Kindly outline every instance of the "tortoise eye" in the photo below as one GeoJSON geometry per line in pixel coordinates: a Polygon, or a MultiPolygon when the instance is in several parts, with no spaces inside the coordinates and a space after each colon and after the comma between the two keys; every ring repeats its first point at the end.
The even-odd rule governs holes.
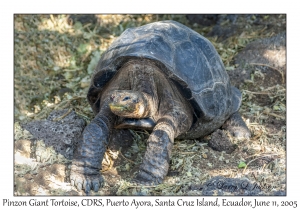
{"type": "Polygon", "coordinates": [[[130,98],[131,97],[127,96],[125,97],[124,97],[122,101],[126,101],[130,99],[130,98]]]}

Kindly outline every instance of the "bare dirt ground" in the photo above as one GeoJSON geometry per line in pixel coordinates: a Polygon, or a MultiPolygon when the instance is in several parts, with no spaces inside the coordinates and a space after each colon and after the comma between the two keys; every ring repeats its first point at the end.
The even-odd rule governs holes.
{"type": "MultiPolygon", "coordinates": [[[[259,15],[207,15],[203,16],[167,15],[15,15],[14,26],[14,63],[15,67],[14,74],[15,135],[14,142],[15,153],[14,178],[14,195],[85,195],[69,185],[69,170],[71,161],[42,139],[33,136],[21,126],[30,122],[47,119],[51,111],[65,109],[66,116],[73,110],[87,125],[94,116],[86,100],[86,95],[92,73],[102,53],[126,28],[138,26],[155,21],[173,19],[190,27],[209,39],[213,43],[220,55],[233,84],[243,92],[243,100],[240,112],[252,133],[251,140],[238,140],[226,133],[215,133],[200,139],[175,140],[169,174],[161,185],[150,187],[139,187],[132,185],[130,181],[137,171],[145,150],[148,133],[144,131],[132,131],[133,139],[128,139],[128,143],[116,144],[108,150],[103,161],[103,174],[106,184],[98,193],[93,192],[89,195],[248,195],[246,191],[233,191],[223,186],[208,189],[207,183],[214,183],[220,175],[222,182],[233,185],[239,185],[241,179],[247,179],[252,185],[260,186],[253,193],[263,195],[283,195],[286,191],[286,22],[286,15],[259,15]]],[[[72,147],[66,147],[64,152],[69,152],[72,147]]],[[[64,115],[59,122],[64,120],[64,115]]]]}

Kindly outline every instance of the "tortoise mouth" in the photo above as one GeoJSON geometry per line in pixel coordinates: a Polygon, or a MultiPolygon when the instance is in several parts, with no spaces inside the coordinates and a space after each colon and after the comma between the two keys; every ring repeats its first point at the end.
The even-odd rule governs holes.
{"type": "Polygon", "coordinates": [[[112,111],[115,110],[121,111],[126,110],[126,107],[124,105],[116,104],[109,104],[109,106],[112,111]]]}
{"type": "Polygon", "coordinates": [[[110,104],[109,105],[109,106],[112,112],[117,113],[127,112],[131,110],[130,109],[127,105],[121,104],[116,104],[112,103],[110,104]]]}

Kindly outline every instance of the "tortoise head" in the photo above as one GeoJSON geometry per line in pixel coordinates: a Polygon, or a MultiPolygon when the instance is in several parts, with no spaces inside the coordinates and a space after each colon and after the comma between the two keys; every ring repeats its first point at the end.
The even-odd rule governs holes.
{"type": "Polygon", "coordinates": [[[147,116],[148,115],[147,108],[147,101],[141,92],[128,90],[116,90],[115,92],[114,90],[110,97],[110,102],[109,106],[111,111],[115,114],[122,117],[135,118],[143,118],[147,116]]]}

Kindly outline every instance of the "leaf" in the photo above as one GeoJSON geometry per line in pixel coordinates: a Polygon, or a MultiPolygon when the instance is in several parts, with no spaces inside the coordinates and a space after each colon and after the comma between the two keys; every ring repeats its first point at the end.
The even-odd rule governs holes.
{"type": "Polygon", "coordinates": [[[133,142],[132,146],[131,147],[131,152],[135,154],[139,152],[140,150],[136,142],[133,142]]]}
{"type": "Polygon", "coordinates": [[[94,71],[94,70],[96,67],[100,59],[100,51],[96,51],[92,53],[92,57],[87,69],[88,74],[92,74],[94,71]]]}
{"type": "Polygon", "coordinates": [[[238,166],[238,168],[245,168],[246,167],[246,163],[241,161],[238,166]]]}
{"type": "Polygon", "coordinates": [[[130,165],[127,163],[125,166],[126,171],[129,171],[130,169],[130,165]]]}
{"type": "Polygon", "coordinates": [[[186,172],[187,176],[191,177],[192,176],[191,172],[187,172],[187,174],[186,172]]]}
{"type": "Polygon", "coordinates": [[[178,169],[180,165],[181,166],[183,163],[183,159],[177,159],[177,163],[178,162],[175,166],[174,169],[178,169]]]}
{"type": "Polygon", "coordinates": [[[81,54],[83,54],[87,52],[88,50],[89,44],[80,44],[78,48],[77,47],[77,51],[81,54]]]}
{"type": "Polygon", "coordinates": [[[221,161],[225,159],[223,156],[220,156],[219,159],[219,161],[221,161]]]}
{"type": "Polygon", "coordinates": [[[85,76],[87,77],[82,78],[80,82],[80,84],[81,88],[89,87],[91,78],[89,77],[91,76],[85,76]]]}
{"type": "Polygon", "coordinates": [[[73,74],[71,72],[67,72],[63,74],[65,78],[65,79],[69,80],[73,78],[73,74]]]}
{"type": "Polygon", "coordinates": [[[70,60],[70,66],[68,66],[72,69],[76,68],[77,67],[76,63],[76,59],[73,55],[70,60]]]}
{"type": "Polygon", "coordinates": [[[74,25],[75,30],[81,30],[82,28],[82,24],[80,22],[76,21],[74,25]]]}
{"type": "Polygon", "coordinates": [[[226,69],[227,71],[231,71],[235,69],[235,67],[233,66],[227,66],[226,69]]]}
{"type": "Polygon", "coordinates": [[[60,67],[56,66],[55,67],[54,65],[53,70],[56,71],[60,70],[60,67]]]}
{"type": "Polygon", "coordinates": [[[280,106],[275,105],[274,107],[273,105],[273,110],[278,111],[282,110],[281,109],[280,106]]]}

